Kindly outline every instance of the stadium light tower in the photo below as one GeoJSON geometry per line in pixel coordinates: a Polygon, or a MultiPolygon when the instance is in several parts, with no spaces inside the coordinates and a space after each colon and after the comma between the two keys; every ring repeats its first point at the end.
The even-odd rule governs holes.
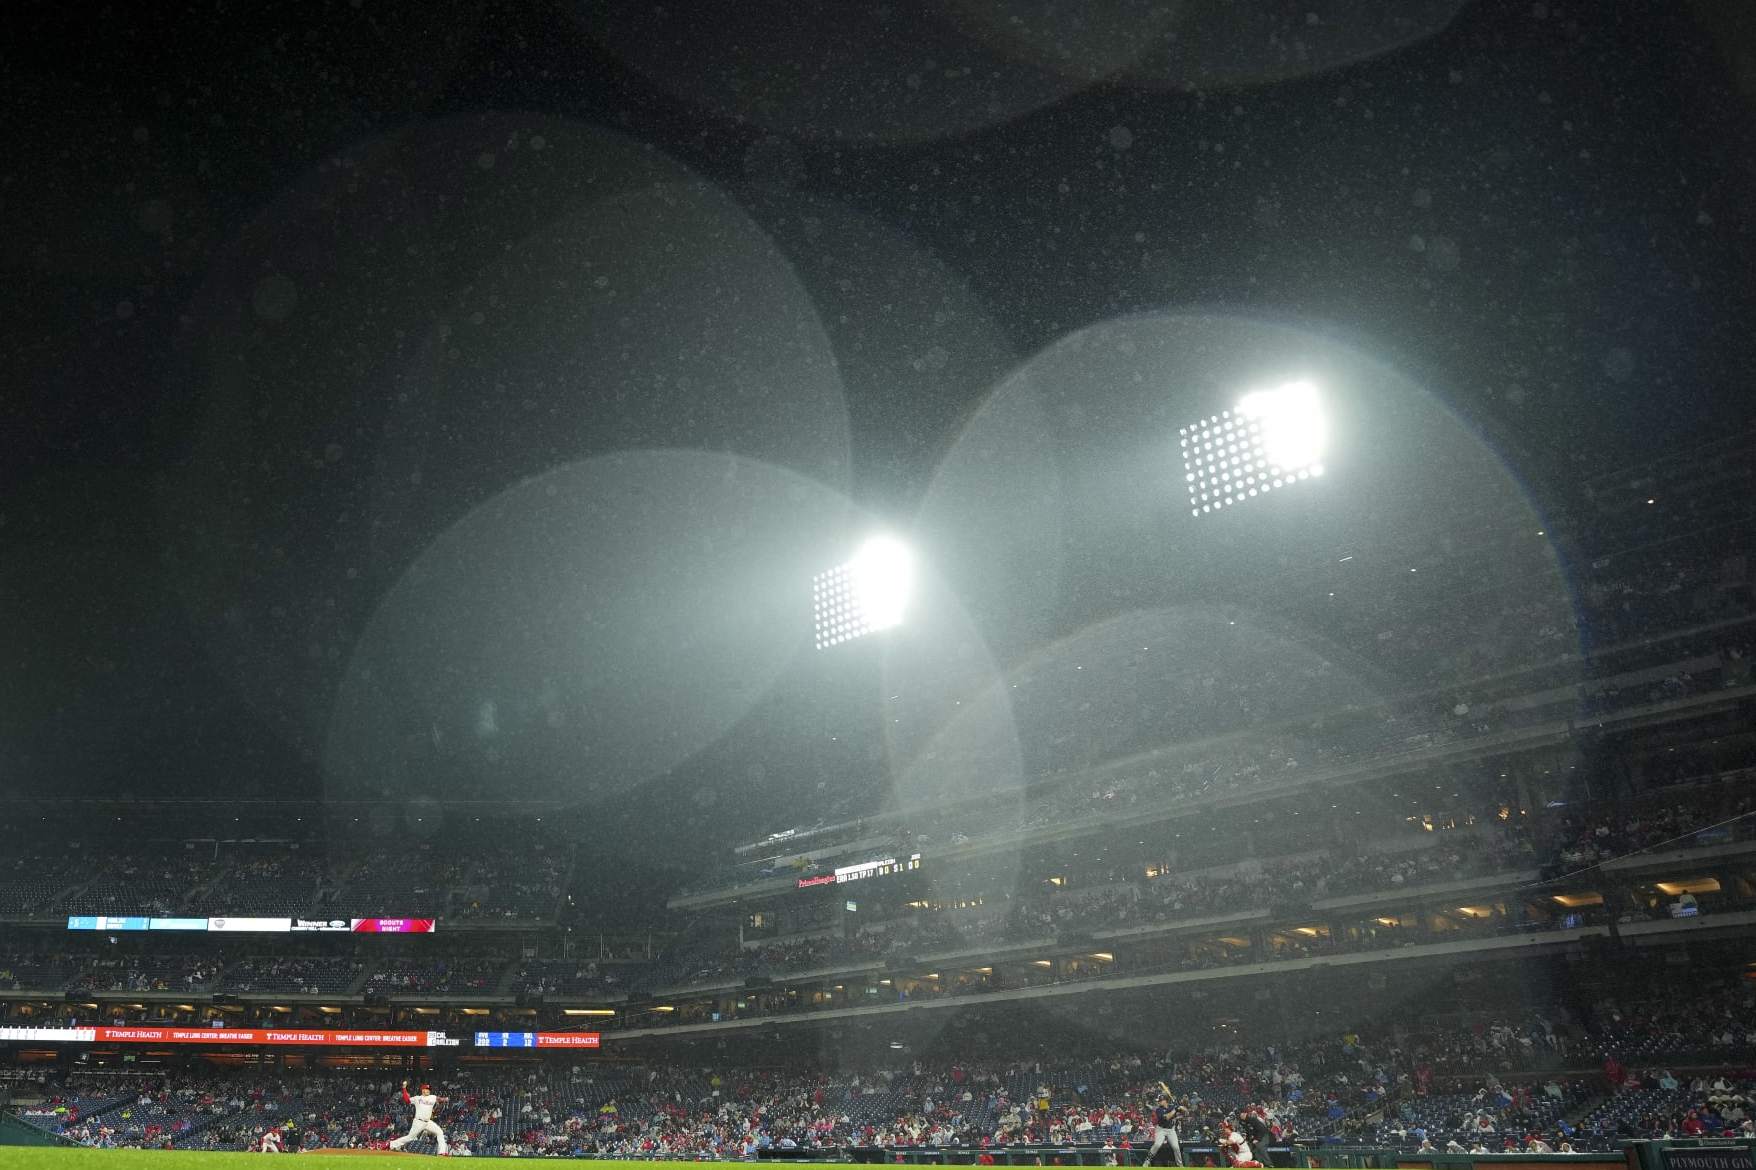
{"type": "Polygon", "coordinates": [[[868,540],[850,561],[817,574],[812,585],[816,646],[820,650],[901,624],[914,587],[914,558],[907,546],[890,536],[877,536],[868,540]]]}
{"type": "Polygon", "coordinates": [[[1198,517],[1324,474],[1322,459],[1327,448],[1328,425],[1316,385],[1299,379],[1272,389],[1247,393],[1233,408],[1179,430],[1192,516],[1198,517]]]}

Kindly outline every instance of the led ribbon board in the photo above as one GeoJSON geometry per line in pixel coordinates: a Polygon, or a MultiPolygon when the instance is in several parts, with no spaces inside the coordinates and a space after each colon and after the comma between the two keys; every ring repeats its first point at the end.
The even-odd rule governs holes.
{"type": "Polygon", "coordinates": [[[402,1031],[199,1027],[107,1026],[60,1028],[8,1027],[0,1027],[0,1044],[16,1042],[55,1043],[222,1044],[245,1044],[274,1047],[457,1047],[461,1042],[440,1031],[402,1031]]]}
{"type": "Polygon", "coordinates": [[[127,932],[136,931],[192,931],[238,933],[337,932],[368,933],[435,933],[437,920],[433,918],[298,919],[271,917],[150,918],[142,916],[108,916],[74,915],[67,918],[67,929],[77,931],[127,932]]]}

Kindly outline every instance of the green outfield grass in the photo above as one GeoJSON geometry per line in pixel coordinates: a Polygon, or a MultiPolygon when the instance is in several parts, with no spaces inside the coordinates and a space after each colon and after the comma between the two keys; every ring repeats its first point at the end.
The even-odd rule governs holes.
{"type": "MultiPolygon", "coordinates": [[[[0,1146],[0,1166],[7,1170],[194,1170],[260,1170],[281,1164],[272,1156],[229,1152],[80,1149],[0,1146]]],[[[432,1155],[371,1154],[353,1155],[300,1154],[286,1164],[288,1170],[320,1167],[338,1170],[368,1170],[397,1161],[432,1160],[432,1155]]],[[[670,1161],[603,1161],[584,1162],[592,1166],[637,1168],[647,1170],[700,1170],[702,1163],[670,1161]]],[[[787,1162],[789,1170],[827,1164],[787,1162]]],[[[473,1158],[462,1161],[464,1165],[481,1159],[473,1158]]]]}

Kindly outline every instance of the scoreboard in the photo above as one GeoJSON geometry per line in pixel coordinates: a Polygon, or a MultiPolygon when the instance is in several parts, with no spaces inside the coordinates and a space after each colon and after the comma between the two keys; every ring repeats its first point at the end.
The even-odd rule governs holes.
{"type": "Polygon", "coordinates": [[[474,1046],[478,1048],[566,1048],[595,1049],[600,1047],[600,1034],[595,1032],[536,1032],[480,1031],[475,1033],[474,1046]]]}

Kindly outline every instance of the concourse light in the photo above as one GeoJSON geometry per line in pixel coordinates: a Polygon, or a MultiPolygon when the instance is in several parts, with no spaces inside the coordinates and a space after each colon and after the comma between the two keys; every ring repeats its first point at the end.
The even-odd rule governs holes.
{"type": "Polygon", "coordinates": [[[1234,408],[1182,428],[1180,437],[1191,515],[1198,517],[1324,474],[1323,457],[1327,446],[1328,426],[1316,386],[1300,379],[1272,389],[1246,394],[1234,408]]]}
{"type": "Polygon", "coordinates": [[[816,647],[821,650],[869,634],[899,626],[903,619],[914,585],[914,558],[909,548],[891,536],[878,536],[867,541],[849,562],[817,574],[813,583],[813,606],[816,647]]]}

